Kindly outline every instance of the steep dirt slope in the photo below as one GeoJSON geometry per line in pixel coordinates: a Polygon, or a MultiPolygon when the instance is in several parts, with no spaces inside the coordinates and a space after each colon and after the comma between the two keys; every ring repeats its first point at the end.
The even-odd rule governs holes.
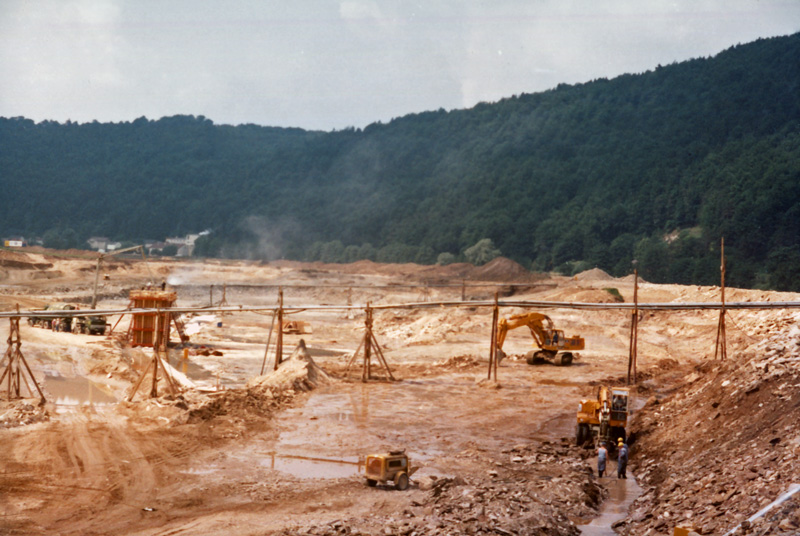
{"type": "MultiPolygon", "coordinates": [[[[630,535],[671,534],[674,526],[680,523],[691,523],[702,534],[722,534],[748,518],[800,481],[800,420],[798,416],[800,408],[800,313],[761,312],[752,317],[761,321],[747,324],[748,338],[757,341],[743,351],[732,354],[725,362],[709,361],[694,368],[677,384],[682,386],[668,395],[651,397],[633,426],[636,438],[632,451],[633,465],[645,492],[636,503],[629,519],[619,527],[621,533],[630,535]]],[[[796,496],[754,523],[752,534],[797,534],[800,529],[800,497],[796,496]]]]}

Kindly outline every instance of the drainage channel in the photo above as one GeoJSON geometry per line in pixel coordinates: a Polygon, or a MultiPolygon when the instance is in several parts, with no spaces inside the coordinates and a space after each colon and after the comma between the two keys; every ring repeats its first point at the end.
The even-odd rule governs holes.
{"type": "Polygon", "coordinates": [[[631,473],[628,473],[629,479],[619,479],[615,477],[606,477],[600,480],[608,489],[609,495],[602,505],[598,516],[586,525],[580,526],[582,536],[614,536],[618,534],[611,528],[614,523],[626,517],[629,507],[641,494],[642,490],[631,473]]]}

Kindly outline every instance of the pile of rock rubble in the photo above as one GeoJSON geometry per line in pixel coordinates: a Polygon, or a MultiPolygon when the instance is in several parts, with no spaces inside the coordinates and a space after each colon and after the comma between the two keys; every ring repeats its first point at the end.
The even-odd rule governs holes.
{"type": "Polygon", "coordinates": [[[38,404],[38,399],[34,402],[30,399],[25,400],[20,400],[4,402],[0,406],[0,427],[5,428],[10,428],[48,421],[50,418],[50,414],[45,406],[38,404]]]}
{"type": "Polygon", "coordinates": [[[465,451],[454,457],[453,464],[482,468],[480,472],[471,471],[454,477],[423,477],[415,484],[427,492],[423,501],[409,501],[408,506],[401,511],[359,518],[337,520],[321,525],[291,527],[283,531],[281,535],[300,534],[331,536],[336,535],[368,535],[385,534],[413,536],[452,535],[488,535],[577,536],[581,532],[574,521],[595,516],[603,493],[581,451],[565,442],[558,444],[545,442],[517,446],[497,454],[475,449],[465,451]]]}

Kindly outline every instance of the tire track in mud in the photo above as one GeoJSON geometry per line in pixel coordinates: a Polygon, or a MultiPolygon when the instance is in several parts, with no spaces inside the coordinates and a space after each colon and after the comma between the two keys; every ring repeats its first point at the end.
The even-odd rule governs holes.
{"type": "Polygon", "coordinates": [[[0,519],[0,529],[13,527],[22,531],[36,527],[36,532],[56,530],[62,524],[69,527],[65,534],[104,531],[123,530],[130,515],[139,516],[142,508],[158,501],[158,487],[168,482],[170,473],[184,465],[191,454],[202,445],[190,434],[185,437],[162,430],[138,430],[124,422],[92,422],[85,417],[76,415],[67,422],[55,423],[36,431],[28,430],[25,435],[10,433],[3,438],[4,449],[0,453],[0,511],[7,520],[0,519]]]}

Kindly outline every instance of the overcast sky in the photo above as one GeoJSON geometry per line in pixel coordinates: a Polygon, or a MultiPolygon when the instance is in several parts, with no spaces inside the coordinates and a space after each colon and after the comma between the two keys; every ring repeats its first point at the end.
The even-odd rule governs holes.
{"type": "Polygon", "coordinates": [[[329,130],[372,123],[426,110],[463,108],[517,94],[541,91],[557,85],[644,71],[676,61],[712,55],[738,43],[800,31],[800,0],[407,0],[0,0],[0,116],[85,122],[130,121],[142,116],[152,119],[179,114],[204,115],[218,124],[254,124],[329,130]]]}

